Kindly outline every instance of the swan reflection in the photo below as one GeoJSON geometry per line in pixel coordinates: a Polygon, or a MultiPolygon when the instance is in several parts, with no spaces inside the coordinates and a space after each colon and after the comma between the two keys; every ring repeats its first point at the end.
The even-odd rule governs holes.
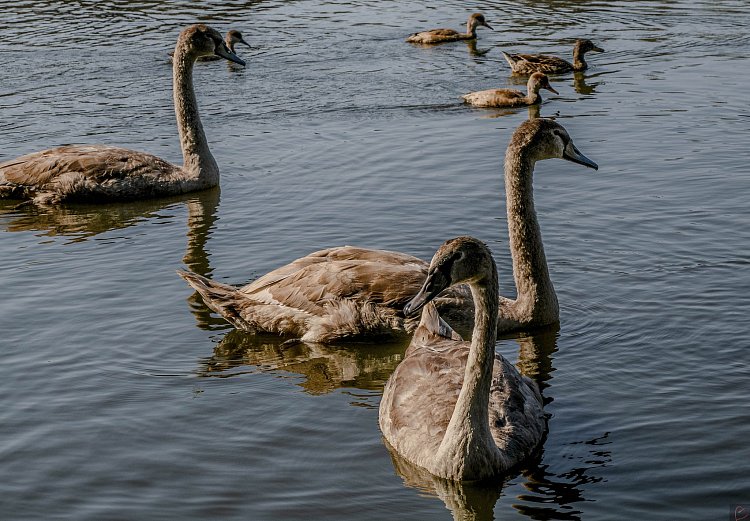
{"type": "Polygon", "coordinates": [[[395,342],[380,344],[345,344],[329,345],[285,342],[283,338],[273,335],[256,335],[237,330],[231,330],[214,349],[212,356],[201,362],[198,372],[203,377],[230,377],[259,371],[266,372],[289,372],[303,376],[304,380],[300,385],[304,391],[314,395],[325,394],[343,387],[381,392],[387,379],[401,360],[406,346],[406,342],[395,342]]]}

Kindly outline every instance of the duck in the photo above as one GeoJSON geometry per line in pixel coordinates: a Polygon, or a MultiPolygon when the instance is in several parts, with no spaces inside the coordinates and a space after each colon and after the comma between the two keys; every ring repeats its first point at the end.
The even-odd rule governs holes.
{"type": "Polygon", "coordinates": [[[558,95],[558,92],[550,85],[548,77],[544,73],[536,72],[531,75],[527,83],[527,93],[514,89],[491,89],[469,93],[461,97],[467,103],[479,107],[516,107],[527,106],[542,103],[542,98],[539,93],[540,89],[544,88],[558,95]]]}
{"type": "Polygon", "coordinates": [[[221,33],[203,24],[195,24],[184,29],[178,37],[174,53],[173,74],[173,98],[184,163],[175,165],[151,154],[108,145],[68,145],[32,153],[0,163],[0,198],[23,199],[29,204],[50,205],[66,202],[100,202],[156,198],[207,189],[219,185],[219,168],[209,149],[208,142],[199,116],[192,78],[193,65],[198,57],[215,55],[244,66],[245,62],[227,47],[221,33]]]}
{"type": "Polygon", "coordinates": [[[591,40],[585,39],[577,39],[574,45],[573,52],[573,64],[561,58],[553,56],[541,54],[510,54],[503,51],[503,55],[510,66],[513,73],[520,74],[531,74],[535,72],[542,72],[548,74],[562,74],[572,71],[579,72],[587,69],[588,65],[584,58],[585,53],[590,51],[601,52],[605,51],[594,44],[591,40]]]}
{"type": "MultiPolygon", "coordinates": [[[[410,254],[351,246],[343,246],[316,251],[268,273],[242,287],[221,283],[189,271],[178,270],[178,274],[202,297],[206,305],[237,328],[250,332],[279,334],[306,342],[328,343],[354,339],[362,340],[404,336],[412,333],[418,325],[420,317],[404,316],[403,307],[419,289],[427,274],[429,264],[410,254]]],[[[559,322],[559,305],[548,270],[533,200],[532,180],[535,161],[557,157],[595,169],[598,165],[580,152],[563,126],[553,120],[540,118],[526,121],[515,130],[507,147],[504,166],[510,245],[517,295],[515,299],[501,298],[496,328],[501,333],[550,325],[559,322]]],[[[467,286],[452,286],[433,301],[439,311],[444,329],[471,329],[474,309],[472,294],[467,286]]]]}
{"type": "Polygon", "coordinates": [[[414,33],[407,38],[405,42],[423,44],[435,44],[465,40],[473,40],[477,38],[477,27],[482,26],[494,31],[494,29],[486,22],[483,14],[479,13],[473,13],[468,17],[466,33],[461,33],[452,29],[434,29],[426,31],[414,33]]]}
{"type": "Polygon", "coordinates": [[[495,351],[499,291],[497,269],[489,248],[481,241],[472,237],[457,237],[442,244],[433,257],[422,287],[405,306],[404,313],[408,315],[422,310],[421,319],[403,358],[386,383],[379,408],[379,426],[387,443],[403,458],[440,478],[459,481],[479,481],[507,475],[538,450],[544,439],[547,429],[542,396],[536,383],[519,373],[515,366],[495,351]],[[439,315],[432,300],[444,290],[458,284],[468,284],[476,309],[471,342],[463,341],[454,334],[447,335],[437,327],[439,315]]]}

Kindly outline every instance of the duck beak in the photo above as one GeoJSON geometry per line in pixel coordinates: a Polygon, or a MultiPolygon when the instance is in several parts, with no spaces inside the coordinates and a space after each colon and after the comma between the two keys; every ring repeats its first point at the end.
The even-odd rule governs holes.
{"type": "Polygon", "coordinates": [[[548,83],[542,87],[556,94],[560,94],[548,83]]]}
{"type": "Polygon", "coordinates": [[[481,24],[485,27],[493,31],[495,31],[489,24],[485,22],[485,23],[481,24]]]}
{"type": "Polygon", "coordinates": [[[419,292],[406,304],[403,311],[405,316],[418,311],[442,292],[446,288],[451,284],[448,278],[441,272],[436,270],[428,274],[428,276],[419,292]]]}
{"type": "Polygon", "coordinates": [[[573,143],[572,141],[569,141],[564,150],[562,158],[569,161],[589,167],[598,170],[598,165],[593,161],[581,153],[573,143]]]}
{"type": "Polygon", "coordinates": [[[250,48],[252,48],[252,46],[247,42],[243,39],[240,39],[238,43],[241,43],[245,45],[250,48]]]}
{"type": "Polygon", "coordinates": [[[215,54],[221,57],[238,64],[244,66],[247,64],[241,59],[226,46],[223,42],[221,45],[217,46],[215,50],[215,54]]]}
{"type": "Polygon", "coordinates": [[[601,48],[596,46],[593,46],[592,49],[593,51],[600,52],[605,52],[604,49],[601,48]]]}

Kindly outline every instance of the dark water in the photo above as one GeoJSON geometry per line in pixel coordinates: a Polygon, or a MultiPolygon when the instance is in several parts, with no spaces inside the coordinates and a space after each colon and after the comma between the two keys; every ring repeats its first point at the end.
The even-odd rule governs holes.
{"type": "Polygon", "coordinates": [[[426,49],[402,42],[413,29],[464,25],[468,9],[436,2],[224,2],[217,8],[184,1],[30,2],[0,1],[0,160],[67,142],[109,143],[147,151],[180,161],[166,55],[182,26],[200,19],[221,30],[240,29],[255,48],[240,51],[249,64],[244,70],[221,62],[200,64],[195,76],[203,121],[222,173],[221,191],[148,203],[33,211],[0,206],[0,355],[0,510],[2,519],[332,519],[726,519],[734,503],[750,503],[750,371],[748,367],[750,293],[749,160],[750,9],[745,1],[483,2],[469,8],[483,11],[497,32],[481,29],[476,49],[461,43],[426,49]],[[586,75],[557,77],[540,114],[559,118],[582,151],[600,164],[599,173],[557,160],[538,164],[535,195],[550,268],[561,306],[561,328],[498,342],[498,349],[544,383],[551,428],[541,457],[507,482],[480,487],[439,482],[391,457],[380,439],[376,415],[382,388],[405,346],[282,347],[277,338],[243,336],[209,313],[174,272],[184,266],[227,282],[242,283],[316,248],[344,244],[393,249],[429,258],[442,240],[465,233],[488,241],[498,261],[503,293],[513,294],[500,168],[506,143],[528,111],[476,110],[460,105],[459,94],[513,83],[499,50],[569,53],[572,40],[587,35],[607,51],[590,57],[586,75]]]}

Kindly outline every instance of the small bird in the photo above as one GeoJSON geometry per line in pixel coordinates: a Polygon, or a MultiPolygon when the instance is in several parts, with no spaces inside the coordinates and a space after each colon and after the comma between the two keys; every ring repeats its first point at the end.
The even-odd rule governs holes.
{"type": "Polygon", "coordinates": [[[519,107],[537,104],[542,102],[542,98],[539,93],[540,89],[544,88],[556,94],[559,94],[550,84],[548,78],[544,73],[536,72],[531,75],[527,83],[527,94],[515,89],[491,89],[474,92],[462,96],[465,102],[478,107],[519,107]]]}
{"type": "Polygon", "coordinates": [[[479,13],[475,13],[470,15],[467,22],[467,30],[465,34],[452,29],[434,29],[426,31],[414,33],[406,39],[406,42],[424,44],[435,44],[465,40],[472,40],[477,38],[477,26],[483,26],[495,31],[486,21],[483,14],[479,13]]]}
{"type": "Polygon", "coordinates": [[[594,44],[591,40],[585,39],[578,39],[575,43],[573,51],[573,64],[561,58],[553,56],[541,54],[511,54],[503,52],[505,58],[514,73],[527,75],[536,72],[542,72],[548,74],[560,74],[575,71],[577,72],[586,70],[589,67],[584,58],[585,53],[589,51],[604,52],[604,50],[594,44]]]}

